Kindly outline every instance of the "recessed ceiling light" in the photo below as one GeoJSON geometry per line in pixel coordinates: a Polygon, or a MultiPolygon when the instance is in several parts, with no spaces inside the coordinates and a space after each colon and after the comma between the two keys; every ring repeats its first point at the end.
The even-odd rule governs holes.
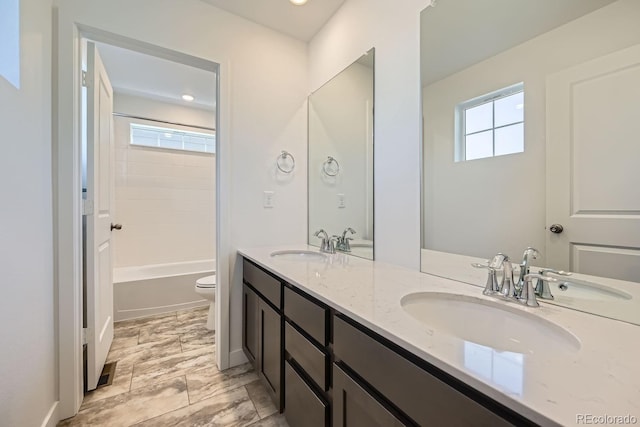
{"type": "Polygon", "coordinates": [[[289,0],[292,4],[297,5],[303,5],[308,2],[307,1],[307,0],[289,0]]]}
{"type": "Polygon", "coordinates": [[[188,94],[184,94],[183,96],[182,94],[182,99],[190,102],[195,100],[194,96],[188,94]]]}

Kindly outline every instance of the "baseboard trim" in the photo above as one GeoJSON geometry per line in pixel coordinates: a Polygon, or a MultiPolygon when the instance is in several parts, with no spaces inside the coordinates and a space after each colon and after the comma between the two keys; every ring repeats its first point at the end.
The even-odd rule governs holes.
{"type": "Polygon", "coordinates": [[[230,368],[236,366],[246,363],[248,359],[241,348],[233,351],[232,350],[229,354],[229,366],[230,368]]]}
{"type": "Polygon", "coordinates": [[[59,401],[55,401],[52,405],[49,411],[42,422],[41,427],[55,427],[60,420],[59,417],[59,401]]]}
{"type": "Polygon", "coordinates": [[[190,302],[154,307],[125,310],[114,311],[114,322],[143,318],[155,315],[168,313],[200,307],[204,307],[209,305],[209,301],[203,299],[190,302]]]}

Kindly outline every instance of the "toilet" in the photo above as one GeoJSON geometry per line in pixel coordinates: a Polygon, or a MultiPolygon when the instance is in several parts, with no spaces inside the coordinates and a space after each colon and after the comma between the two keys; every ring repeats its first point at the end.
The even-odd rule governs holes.
{"type": "Polygon", "coordinates": [[[215,330],[215,302],[216,280],[216,275],[215,274],[203,277],[197,280],[195,285],[195,289],[196,293],[200,295],[204,298],[211,302],[210,304],[206,327],[209,330],[215,330]]]}

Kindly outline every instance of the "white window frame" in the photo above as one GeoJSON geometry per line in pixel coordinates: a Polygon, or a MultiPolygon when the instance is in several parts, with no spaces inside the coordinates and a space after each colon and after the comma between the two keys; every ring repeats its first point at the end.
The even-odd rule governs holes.
{"type": "Polygon", "coordinates": [[[216,149],[216,137],[215,133],[195,132],[195,131],[164,127],[131,122],[129,126],[130,135],[129,140],[130,145],[137,147],[141,147],[153,149],[169,150],[194,153],[215,155],[216,149]],[[159,137],[157,145],[142,144],[134,142],[134,129],[138,129],[156,132],[159,134],[169,134],[179,136],[181,137],[180,141],[182,145],[182,148],[170,147],[161,145],[159,137]],[[210,139],[213,141],[213,145],[203,144],[204,150],[198,150],[190,148],[185,148],[184,136],[192,136],[210,139]],[[210,148],[212,149],[209,151],[205,149],[210,148]]]}
{"type": "Polygon", "coordinates": [[[502,126],[495,126],[495,101],[523,92],[524,92],[524,82],[518,83],[460,103],[455,107],[455,130],[454,135],[455,139],[454,158],[455,162],[460,162],[467,161],[466,156],[466,137],[473,134],[486,131],[491,130],[493,135],[493,155],[471,160],[478,160],[496,157],[495,150],[495,131],[498,129],[522,123],[524,126],[524,116],[522,121],[510,123],[502,126]],[[487,103],[494,104],[492,118],[493,122],[492,127],[476,132],[466,134],[466,130],[465,111],[487,103]]]}

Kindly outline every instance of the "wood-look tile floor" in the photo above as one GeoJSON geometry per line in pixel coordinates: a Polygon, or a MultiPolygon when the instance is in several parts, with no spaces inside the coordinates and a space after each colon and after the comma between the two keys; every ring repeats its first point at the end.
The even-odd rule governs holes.
{"type": "Polygon", "coordinates": [[[143,426],[228,426],[287,427],[283,416],[278,414],[258,376],[248,363],[223,371],[216,369],[215,361],[214,332],[206,330],[205,326],[208,309],[205,307],[115,323],[114,339],[106,362],[117,361],[116,370],[112,384],[85,395],[80,411],[75,417],[60,422],[57,426],[106,426],[110,427],[143,426]]]}

